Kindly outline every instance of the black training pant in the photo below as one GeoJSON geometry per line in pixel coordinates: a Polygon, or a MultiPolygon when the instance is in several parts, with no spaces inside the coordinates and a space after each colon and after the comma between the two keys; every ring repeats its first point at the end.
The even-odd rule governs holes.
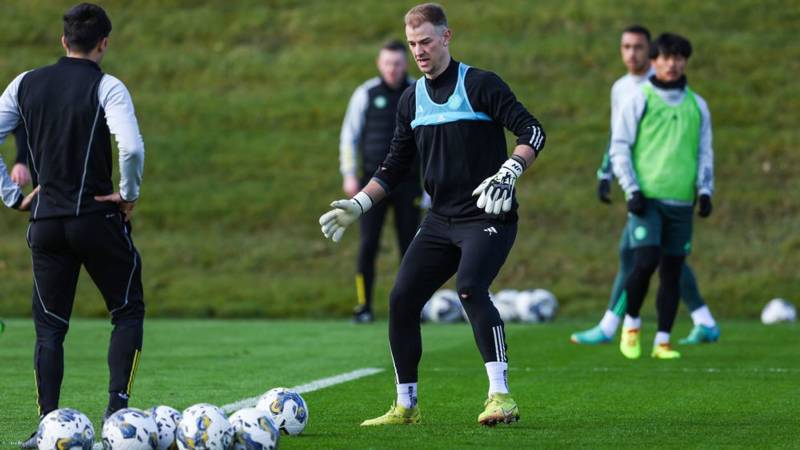
{"type": "Polygon", "coordinates": [[[380,242],[381,233],[390,205],[394,210],[396,234],[401,258],[405,253],[412,240],[420,222],[420,211],[418,203],[421,193],[418,181],[406,181],[397,186],[386,198],[372,207],[360,220],[360,244],[357,263],[357,292],[359,304],[371,309],[373,298],[373,289],[375,277],[375,264],[380,242]]]}
{"type": "Polygon", "coordinates": [[[141,259],[131,239],[130,225],[123,222],[120,212],[106,212],[77,217],[40,220],[32,222],[28,230],[28,243],[32,252],[34,283],[32,301],[36,338],[34,362],[40,416],[57,408],[64,369],[63,341],[68,330],[81,264],[85,268],[102,294],[112,318],[113,329],[109,346],[108,359],[110,374],[109,393],[111,399],[121,399],[117,407],[126,405],[142,344],[144,308],[141,275],[141,259]]]}
{"type": "Polygon", "coordinates": [[[433,293],[455,274],[457,291],[470,321],[478,348],[485,362],[498,361],[507,362],[504,328],[504,324],[489,297],[489,287],[503,265],[516,237],[517,225],[496,220],[486,220],[459,222],[429,212],[403,259],[390,297],[389,330],[390,345],[398,383],[417,382],[417,371],[422,352],[420,325],[420,311],[433,293]]]}
{"type": "Polygon", "coordinates": [[[646,246],[634,249],[634,267],[627,280],[625,287],[627,299],[627,307],[626,314],[632,317],[639,317],[641,308],[648,291],[650,279],[657,268],[659,269],[660,284],[657,295],[656,304],[658,316],[658,331],[670,333],[677,314],[679,304],[681,275],[685,261],[685,256],[664,254],[660,248],[655,246],[646,246]]]}

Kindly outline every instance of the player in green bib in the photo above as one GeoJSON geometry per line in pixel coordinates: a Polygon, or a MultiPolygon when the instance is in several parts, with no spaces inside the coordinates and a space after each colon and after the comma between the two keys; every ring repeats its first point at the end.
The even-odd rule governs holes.
{"type": "MultiPolygon", "coordinates": [[[[628,73],[616,81],[611,88],[611,128],[623,104],[641,90],[642,85],[647,82],[653,72],[649,56],[651,36],[648,29],[639,25],[631,25],[623,30],[620,41],[620,55],[628,73]]],[[[634,253],[628,238],[628,228],[626,224],[619,242],[619,269],[615,277],[607,309],[598,324],[591,328],[573,333],[570,338],[573,343],[585,345],[596,345],[610,342],[622,321],[626,310],[626,302],[623,294],[624,284],[633,267],[634,253]]],[[[680,282],[680,297],[690,313],[694,326],[687,338],[680,340],[680,344],[698,344],[706,342],[716,342],[720,336],[720,329],[701,295],[693,271],[686,263],[682,270],[680,282]]],[[[610,144],[610,138],[601,165],[597,172],[597,197],[602,203],[610,204],[610,188],[613,177],[608,148],[610,144]]]]}
{"type": "Polygon", "coordinates": [[[695,202],[699,203],[699,215],[706,218],[712,211],[711,197],[713,193],[713,158],[711,120],[706,102],[688,86],[684,70],[692,49],[689,40],[674,34],[664,33],[655,40],[651,48],[651,61],[655,72],[636,94],[623,105],[613,125],[610,153],[614,173],[626,194],[629,216],[625,236],[634,253],[633,267],[625,282],[621,298],[627,304],[620,345],[621,353],[633,360],[641,355],[640,338],[641,321],[639,313],[653,273],[659,268],[660,285],[657,297],[658,327],[651,356],[660,359],[675,359],[681,355],[670,347],[670,333],[677,313],[681,274],[686,256],[691,252],[693,212],[695,202]]]}

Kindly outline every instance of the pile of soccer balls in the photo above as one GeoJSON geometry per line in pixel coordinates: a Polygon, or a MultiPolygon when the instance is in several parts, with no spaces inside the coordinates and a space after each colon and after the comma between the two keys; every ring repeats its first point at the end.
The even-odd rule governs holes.
{"type": "MultiPolygon", "coordinates": [[[[504,289],[495,294],[489,295],[501,318],[505,322],[541,323],[553,321],[558,311],[558,302],[553,293],[544,289],[522,290],[504,289]]],[[[438,323],[452,323],[464,321],[468,319],[458,295],[454,290],[444,289],[436,292],[424,306],[422,312],[422,320],[438,323]]]]}
{"type": "MultiPolygon", "coordinates": [[[[308,421],[308,408],[303,398],[297,393],[285,388],[274,388],[262,395],[254,408],[244,408],[227,417],[222,409],[210,404],[202,403],[191,406],[181,413],[169,406],[158,406],[145,411],[133,408],[128,408],[117,411],[106,420],[102,429],[102,442],[104,450],[166,450],[170,449],[193,450],[269,450],[278,448],[280,434],[297,435],[303,431],[308,421]]],[[[83,449],[91,450],[95,435],[93,425],[84,414],[72,409],[59,409],[50,413],[42,419],[37,434],[37,442],[39,450],[83,449]]]]}

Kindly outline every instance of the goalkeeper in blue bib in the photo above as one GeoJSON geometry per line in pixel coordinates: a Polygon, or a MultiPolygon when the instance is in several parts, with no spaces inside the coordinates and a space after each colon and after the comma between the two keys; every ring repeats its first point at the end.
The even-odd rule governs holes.
{"type": "Polygon", "coordinates": [[[623,105],[614,123],[610,152],[614,173],[626,195],[628,211],[627,239],[634,250],[634,266],[626,280],[622,295],[627,303],[619,349],[626,358],[635,359],[641,356],[640,335],[641,323],[640,310],[648,289],[651,276],[658,268],[660,281],[657,299],[658,325],[651,356],[658,359],[676,359],[681,355],[670,346],[670,333],[677,313],[680,288],[680,279],[686,257],[691,250],[694,203],[698,204],[698,216],[705,218],[711,214],[714,184],[711,118],[706,102],[688,86],[684,71],[692,50],[690,42],[681,36],[665,32],[655,40],[651,49],[651,60],[655,72],[636,94],[623,105]]]}
{"type": "Polygon", "coordinates": [[[418,154],[421,160],[426,190],[432,196],[432,206],[402,260],[389,301],[389,336],[391,355],[395,367],[396,401],[386,414],[363,422],[362,426],[415,424],[421,420],[417,396],[418,367],[422,353],[420,311],[432,294],[454,275],[460,300],[468,316],[489,380],[488,397],[477,421],[484,425],[515,422],[519,417],[519,410],[509,391],[507,380],[508,363],[504,324],[490,299],[488,289],[511,251],[517,232],[517,204],[514,189],[516,181],[533,162],[544,146],[546,137],[540,124],[517,99],[506,83],[493,73],[470,67],[451,58],[449,48],[452,36],[443,8],[431,3],[413,7],[405,17],[407,40],[420,71],[425,75],[403,93],[398,103],[395,131],[388,155],[367,185],[351,199],[335,201],[319,221],[324,235],[338,242],[346,228],[391,192],[414,166],[418,154]],[[516,135],[516,145],[510,158],[507,151],[504,127],[516,135]]]}
{"type": "MultiPolygon", "coordinates": [[[[649,57],[651,39],[649,30],[639,25],[632,25],[623,30],[620,42],[620,54],[628,72],[614,83],[611,90],[611,128],[623,104],[641,90],[642,84],[646,83],[653,72],[649,57]]],[[[621,235],[619,247],[620,265],[614,281],[608,306],[600,322],[590,329],[573,333],[570,338],[573,343],[587,345],[605,344],[611,341],[623,318],[627,305],[623,294],[624,284],[633,267],[634,253],[628,238],[628,229],[627,224],[621,235]]],[[[682,270],[680,282],[680,297],[690,313],[694,326],[688,337],[681,340],[680,344],[695,344],[715,342],[720,338],[720,329],[700,293],[694,273],[686,262],[682,270]]],[[[597,172],[597,198],[604,203],[610,204],[610,188],[613,176],[610,158],[607,148],[601,165],[597,172]]]]}

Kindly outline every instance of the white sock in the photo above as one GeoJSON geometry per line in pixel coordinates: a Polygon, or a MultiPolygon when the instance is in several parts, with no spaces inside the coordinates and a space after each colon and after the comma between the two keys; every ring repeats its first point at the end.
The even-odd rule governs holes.
{"type": "Polygon", "coordinates": [[[412,408],[416,406],[417,402],[417,383],[400,383],[396,385],[397,395],[397,404],[405,407],[406,408],[412,408]]]}
{"type": "Polygon", "coordinates": [[[485,364],[489,381],[489,395],[496,393],[500,393],[504,394],[509,393],[507,378],[508,363],[504,362],[489,362],[485,364]]]}
{"type": "Polygon", "coordinates": [[[613,337],[618,327],[620,322],[620,318],[610,310],[607,310],[604,315],[599,324],[599,326],[604,335],[609,338],[613,337]]]}
{"type": "Polygon", "coordinates": [[[624,318],[623,327],[627,328],[631,328],[640,329],[641,327],[641,317],[634,318],[626,314],[624,318]]]}
{"type": "Polygon", "coordinates": [[[654,346],[657,346],[661,344],[668,344],[670,340],[670,333],[666,332],[658,331],[656,334],[654,341],[654,346]]]}
{"type": "Polygon", "coordinates": [[[695,326],[702,325],[708,327],[713,327],[717,325],[707,306],[703,304],[703,306],[691,312],[692,319],[695,326]]]}

